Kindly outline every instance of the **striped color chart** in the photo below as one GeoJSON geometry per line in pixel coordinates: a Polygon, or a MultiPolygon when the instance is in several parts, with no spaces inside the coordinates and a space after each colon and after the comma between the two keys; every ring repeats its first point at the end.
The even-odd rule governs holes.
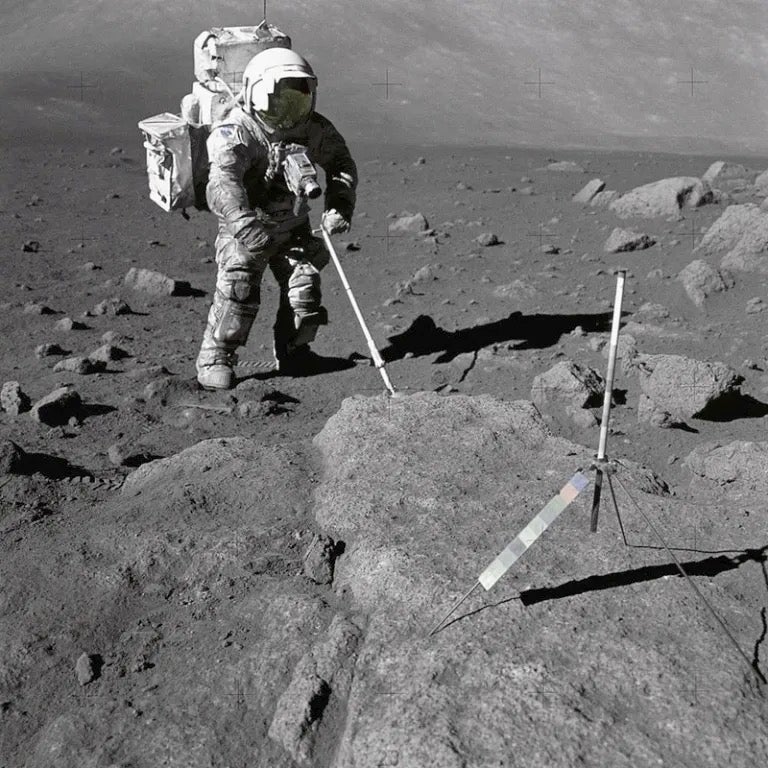
{"type": "Polygon", "coordinates": [[[541,535],[561,513],[580,493],[589,484],[589,478],[577,471],[560,491],[541,510],[518,535],[515,539],[510,542],[479,577],[479,583],[488,591],[541,535]]]}

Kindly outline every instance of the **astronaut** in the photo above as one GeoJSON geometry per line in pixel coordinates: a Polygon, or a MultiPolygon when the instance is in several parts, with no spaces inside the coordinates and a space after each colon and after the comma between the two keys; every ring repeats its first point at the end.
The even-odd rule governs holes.
{"type": "Polygon", "coordinates": [[[273,350],[276,370],[284,374],[300,373],[314,358],[309,346],[321,325],[328,324],[326,309],[321,305],[320,270],[330,261],[322,240],[312,235],[305,195],[296,196],[288,187],[280,165],[285,146],[303,145],[308,159],[322,168],[326,175],[325,205],[321,223],[332,234],[348,231],[356,202],[357,169],[345,142],[331,122],[315,110],[317,79],[307,60],[288,48],[270,48],[253,57],[243,73],[243,88],[231,108],[213,125],[207,144],[210,164],[206,198],[209,207],[219,220],[216,244],[217,282],[196,364],[198,382],[206,389],[228,389],[233,387],[237,348],[245,344],[259,309],[261,277],[268,265],[280,287],[280,301],[275,324],[273,350]]]}

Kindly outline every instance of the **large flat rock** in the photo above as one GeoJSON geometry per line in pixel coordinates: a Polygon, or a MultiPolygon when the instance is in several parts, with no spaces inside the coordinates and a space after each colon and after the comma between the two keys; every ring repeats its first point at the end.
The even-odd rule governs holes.
{"type": "MultiPolygon", "coordinates": [[[[536,766],[685,764],[686,755],[697,753],[697,765],[716,766],[737,754],[768,756],[768,744],[753,700],[745,705],[743,670],[717,629],[701,622],[699,608],[679,579],[661,577],[674,574],[666,556],[623,547],[613,515],[605,514],[598,533],[588,534],[590,492],[580,495],[488,594],[480,586],[440,632],[428,637],[427,631],[474,582],[485,567],[590,456],[589,450],[551,435],[531,402],[422,393],[385,402],[363,396],[347,399],[314,440],[323,457],[323,477],[315,495],[315,514],[322,527],[346,542],[346,552],[337,563],[335,590],[368,618],[359,647],[333,768],[388,766],[536,766]],[[685,698],[694,658],[719,660],[707,670],[707,682],[718,690],[712,708],[692,708],[685,698]]],[[[697,508],[639,490],[645,484],[654,487],[647,474],[635,467],[622,481],[670,540],[686,540],[697,508]]],[[[656,545],[642,521],[635,518],[628,536],[656,545]]],[[[759,620],[730,616],[742,630],[760,634],[759,620]]],[[[729,599],[720,585],[708,594],[718,605],[729,599]]],[[[616,486],[623,514],[633,507],[616,486]]]]}

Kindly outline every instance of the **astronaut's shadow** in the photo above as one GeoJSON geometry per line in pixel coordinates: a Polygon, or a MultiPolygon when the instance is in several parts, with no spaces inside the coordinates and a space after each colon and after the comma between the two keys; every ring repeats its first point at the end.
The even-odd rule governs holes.
{"type": "Polygon", "coordinates": [[[536,314],[524,315],[520,312],[515,312],[500,320],[451,332],[437,326],[429,315],[419,315],[406,330],[399,334],[388,337],[389,346],[381,350],[381,355],[386,362],[402,359],[409,352],[415,357],[441,352],[435,363],[448,363],[461,353],[476,351],[491,344],[519,340],[514,349],[540,349],[555,345],[562,335],[569,333],[579,326],[587,333],[597,333],[610,331],[612,313],[560,315],[536,314]]]}

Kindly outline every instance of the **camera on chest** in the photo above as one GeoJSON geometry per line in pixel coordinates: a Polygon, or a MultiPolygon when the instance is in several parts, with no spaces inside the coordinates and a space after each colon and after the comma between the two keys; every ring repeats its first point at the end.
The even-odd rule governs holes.
{"type": "Polygon", "coordinates": [[[270,146],[269,166],[266,175],[267,180],[271,181],[281,175],[287,188],[296,198],[296,203],[299,204],[302,198],[316,199],[322,191],[318,183],[316,170],[307,153],[307,148],[301,144],[280,142],[270,146]]]}

